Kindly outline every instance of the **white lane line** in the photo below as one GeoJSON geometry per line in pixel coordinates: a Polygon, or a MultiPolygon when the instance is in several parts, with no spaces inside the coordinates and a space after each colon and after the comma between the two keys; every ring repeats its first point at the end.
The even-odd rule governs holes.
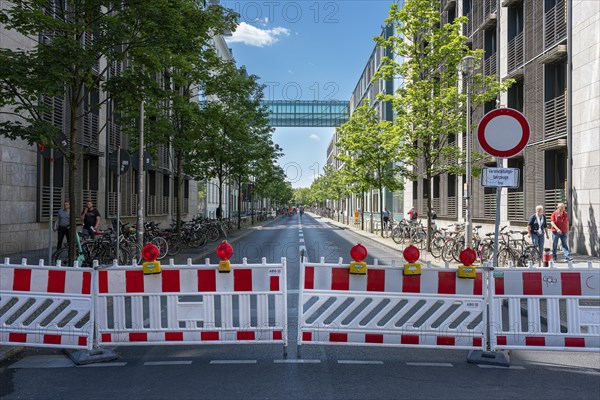
{"type": "Polygon", "coordinates": [[[525,370],[525,367],[521,366],[507,366],[509,367],[493,365],[478,364],[477,366],[480,368],[487,369],[504,369],[521,370],[525,370]]]}
{"type": "Polygon", "coordinates": [[[210,364],[256,364],[258,360],[212,360],[211,359],[210,364]]]}
{"type": "Polygon", "coordinates": [[[120,367],[124,366],[128,363],[126,362],[109,362],[105,363],[95,363],[77,366],[80,367],[86,367],[84,368],[91,367],[120,367]]]}
{"type": "Polygon", "coordinates": [[[158,361],[146,362],[142,365],[149,366],[155,366],[176,365],[188,365],[193,364],[191,360],[187,361],[158,361]]]}
{"type": "Polygon", "coordinates": [[[302,250],[306,251],[306,246],[302,245],[300,246],[299,247],[300,252],[302,250]]]}
{"type": "Polygon", "coordinates": [[[453,367],[453,364],[449,363],[442,363],[422,362],[406,362],[406,365],[411,366],[422,366],[441,367],[453,367]]]}
{"type": "Polygon", "coordinates": [[[273,361],[275,362],[273,363],[284,364],[296,364],[294,363],[303,364],[317,364],[321,363],[321,360],[317,359],[278,359],[273,361]]]}
{"type": "Polygon", "coordinates": [[[304,236],[302,232],[300,232],[299,235],[301,237],[303,237],[304,236]]]}
{"type": "Polygon", "coordinates": [[[360,360],[359,360],[338,360],[338,364],[375,364],[379,365],[383,364],[383,361],[360,360]]]}
{"type": "Polygon", "coordinates": [[[305,242],[303,238],[300,238],[299,241],[300,243],[304,243],[305,242]]]}
{"type": "Polygon", "coordinates": [[[561,368],[547,367],[546,370],[547,370],[555,372],[570,372],[579,373],[597,376],[600,376],[600,371],[595,370],[590,368],[591,369],[581,368],[573,369],[569,367],[566,367],[562,369],[561,368]]]}

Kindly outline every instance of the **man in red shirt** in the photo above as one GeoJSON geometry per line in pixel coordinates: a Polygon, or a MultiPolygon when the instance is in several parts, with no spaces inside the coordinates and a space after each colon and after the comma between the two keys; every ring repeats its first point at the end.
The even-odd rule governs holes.
{"type": "Polygon", "coordinates": [[[569,229],[569,225],[568,214],[565,210],[565,206],[563,203],[559,203],[556,209],[551,216],[551,223],[553,235],[553,245],[552,252],[554,261],[557,261],[557,250],[558,240],[560,239],[565,261],[571,261],[572,259],[569,253],[568,243],[567,237],[569,229]]]}

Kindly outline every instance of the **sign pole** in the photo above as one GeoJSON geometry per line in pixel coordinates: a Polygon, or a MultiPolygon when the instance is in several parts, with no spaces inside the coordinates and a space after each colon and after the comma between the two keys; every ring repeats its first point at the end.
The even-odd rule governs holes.
{"type": "Polygon", "coordinates": [[[116,177],[117,193],[116,228],[115,226],[116,231],[115,234],[116,236],[115,251],[117,263],[119,259],[119,251],[120,229],[120,197],[121,165],[121,149],[118,145],[116,151],[117,153],[117,172],[116,177]]]}
{"type": "Polygon", "coordinates": [[[48,241],[48,264],[50,265],[52,262],[52,243],[53,221],[53,204],[54,200],[53,196],[54,186],[54,150],[52,147],[50,150],[49,167],[50,165],[49,172],[50,176],[49,177],[50,181],[49,182],[50,195],[49,200],[49,218],[48,241]]]}
{"type": "MultiPolygon", "coordinates": [[[[494,260],[493,264],[494,268],[498,268],[498,255],[499,235],[500,213],[501,200],[501,196],[502,186],[496,188],[496,213],[495,218],[494,253],[494,260]]],[[[497,168],[501,168],[503,163],[502,158],[498,157],[497,160],[497,168]]]]}

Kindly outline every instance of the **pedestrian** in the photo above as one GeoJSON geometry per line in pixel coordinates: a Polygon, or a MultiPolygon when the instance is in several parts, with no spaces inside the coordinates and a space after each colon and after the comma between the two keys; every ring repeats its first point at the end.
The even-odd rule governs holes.
{"type": "Polygon", "coordinates": [[[53,230],[58,232],[57,249],[58,251],[62,246],[63,240],[65,237],[68,246],[70,239],[69,233],[70,223],[70,205],[69,201],[64,201],[63,208],[59,210],[57,214],[57,218],[54,224],[53,230]]]}
{"type": "Polygon", "coordinates": [[[80,218],[83,222],[83,234],[88,236],[94,239],[95,233],[98,229],[100,222],[101,217],[99,212],[94,206],[92,201],[88,201],[85,209],[81,212],[80,218]]]}
{"type": "Polygon", "coordinates": [[[543,206],[540,205],[536,206],[536,211],[529,219],[527,228],[528,232],[528,236],[531,238],[533,245],[537,247],[539,254],[539,259],[541,260],[543,255],[544,249],[544,244],[545,238],[549,240],[549,235],[547,221],[545,216],[543,212],[543,206]]]}
{"type": "Polygon", "coordinates": [[[383,226],[385,230],[390,220],[390,213],[388,209],[384,207],[384,211],[382,212],[383,222],[383,226]]]}
{"type": "Polygon", "coordinates": [[[565,206],[563,203],[559,203],[556,209],[551,216],[551,223],[553,235],[553,245],[552,249],[553,259],[555,262],[557,259],[557,248],[558,242],[560,239],[564,257],[566,261],[571,261],[568,245],[568,236],[569,224],[568,215],[565,210],[565,206]]]}
{"type": "Polygon", "coordinates": [[[417,218],[418,218],[418,214],[414,206],[408,211],[407,215],[409,216],[409,220],[412,222],[416,222],[417,218]]]}

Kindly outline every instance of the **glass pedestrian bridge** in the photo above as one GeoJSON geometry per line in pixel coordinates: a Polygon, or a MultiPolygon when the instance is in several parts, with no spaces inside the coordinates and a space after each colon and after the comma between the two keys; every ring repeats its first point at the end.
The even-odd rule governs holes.
{"type": "Polygon", "coordinates": [[[268,106],[271,127],[337,127],[348,121],[349,117],[349,101],[333,100],[314,101],[306,100],[274,100],[272,101],[265,101],[261,104],[268,106]]]}

